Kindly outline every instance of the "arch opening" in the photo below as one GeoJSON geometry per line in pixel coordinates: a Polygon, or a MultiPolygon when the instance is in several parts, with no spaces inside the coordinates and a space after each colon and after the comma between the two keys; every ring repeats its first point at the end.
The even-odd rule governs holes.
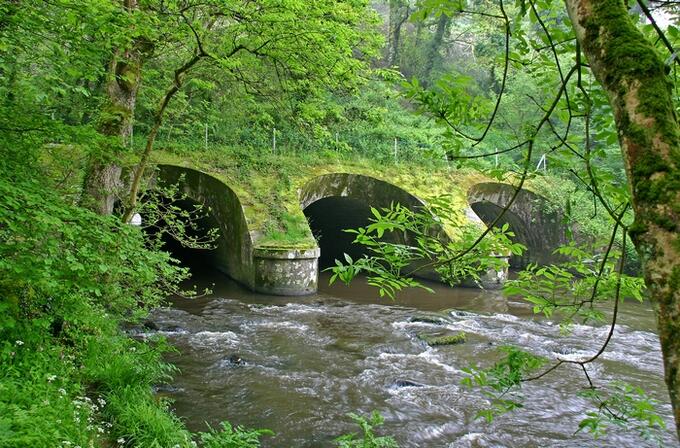
{"type": "Polygon", "coordinates": [[[170,253],[172,257],[178,260],[182,266],[188,267],[193,271],[206,267],[217,268],[219,263],[217,255],[223,240],[219,224],[215,217],[206,206],[195,200],[187,197],[180,200],[171,201],[164,197],[158,204],[158,211],[142,214],[142,226],[151,238],[159,238],[162,245],[161,249],[170,253]]]}
{"type": "MultiPolygon", "coordinates": [[[[300,192],[300,202],[311,229],[318,242],[320,250],[319,270],[335,265],[335,259],[343,261],[345,252],[355,259],[371,252],[366,247],[352,243],[355,238],[354,234],[343,232],[342,229],[353,229],[369,225],[373,217],[371,208],[389,208],[391,204],[399,204],[413,210],[425,205],[422,200],[394,184],[369,176],[350,173],[330,173],[312,179],[304,185],[300,192]]],[[[412,243],[413,235],[396,232],[387,232],[382,236],[382,241],[404,244],[412,243]]],[[[418,272],[418,276],[438,280],[438,276],[431,270],[424,269],[418,272]]]]}
{"type": "Polygon", "coordinates": [[[473,185],[468,192],[468,203],[479,219],[488,226],[499,216],[503,209],[508,207],[501,219],[496,225],[500,227],[506,223],[515,235],[514,240],[524,245],[526,249],[522,256],[513,256],[510,260],[510,267],[514,269],[523,269],[530,263],[545,265],[561,261],[560,256],[552,253],[556,248],[568,242],[568,233],[558,208],[546,198],[529,190],[522,189],[517,193],[514,186],[507,184],[491,182],[487,182],[473,185]]]}
{"type": "Polygon", "coordinates": [[[366,247],[353,243],[355,234],[344,232],[345,229],[354,229],[367,226],[370,222],[371,212],[370,206],[364,202],[354,198],[335,196],[330,196],[318,200],[310,204],[303,210],[313,234],[320,248],[319,269],[325,269],[335,265],[335,259],[345,262],[344,253],[356,259],[367,253],[366,247]]]}

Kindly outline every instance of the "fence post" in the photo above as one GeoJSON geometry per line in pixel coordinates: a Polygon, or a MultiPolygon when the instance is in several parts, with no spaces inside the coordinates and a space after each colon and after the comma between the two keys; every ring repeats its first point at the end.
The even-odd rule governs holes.
{"type": "Polygon", "coordinates": [[[547,154],[543,154],[538,163],[536,169],[537,170],[541,169],[541,166],[545,172],[547,170],[546,155],[547,154]]]}
{"type": "Polygon", "coordinates": [[[274,126],[273,130],[272,145],[272,154],[275,154],[276,152],[276,143],[277,145],[276,136],[276,129],[274,126]]]}
{"type": "Polygon", "coordinates": [[[395,137],[394,142],[394,159],[396,164],[397,162],[397,158],[398,152],[397,154],[398,148],[398,138],[395,137]]]}
{"type": "Polygon", "coordinates": [[[206,121],[205,128],[205,148],[207,151],[208,147],[208,124],[206,121]]]}

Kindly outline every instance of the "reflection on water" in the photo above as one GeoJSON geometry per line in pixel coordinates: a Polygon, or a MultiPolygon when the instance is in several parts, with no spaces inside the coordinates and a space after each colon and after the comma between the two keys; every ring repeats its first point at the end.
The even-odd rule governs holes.
{"type": "MultiPolygon", "coordinates": [[[[340,285],[327,286],[328,277],[322,277],[320,294],[301,298],[254,295],[218,273],[204,271],[197,284],[215,283],[213,296],[194,300],[174,299],[170,308],[155,311],[151,320],[180,351],[169,358],[182,370],[167,393],[175,400],[175,409],[192,430],[204,430],[206,421],[214,426],[223,419],[243,426],[273,429],[277,435],[266,440],[264,447],[333,447],[332,438],[357,429],[345,414],[349,412],[368,413],[377,408],[387,420],[380,433],[393,435],[403,447],[572,447],[576,446],[627,447],[654,446],[632,434],[614,432],[596,441],[586,434],[573,434],[590,405],[576,394],[584,385],[581,373],[571,365],[538,381],[523,385],[527,408],[498,418],[490,425],[473,417],[489,403],[478,391],[460,387],[462,369],[472,364],[487,365],[496,359],[499,345],[514,344],[548,358],[595,353],[609,328],[576,325],[570,335],[561,335],[557,324],[533,316],[529,307],[520,301],[505,298],[498,292],[444,287],[431,283],[437,294],[412,289],[393,301],[377,298],[375,291],[359,281],[350,288],[340,285]],[[431,348],[418,339],[418,333],[466,332],[466,344],[431,348]]],[[[672,429],[670,407],[662,376],[661,355],[650,308],[627,302],[613,342],[602,358],[591,366],[591,377],[597,383],[619,378],[642,386],[662,404],[660,410],[672,429]]],[[[676,444],[673,433],[667,432],[665,444],[676,444]]]]}

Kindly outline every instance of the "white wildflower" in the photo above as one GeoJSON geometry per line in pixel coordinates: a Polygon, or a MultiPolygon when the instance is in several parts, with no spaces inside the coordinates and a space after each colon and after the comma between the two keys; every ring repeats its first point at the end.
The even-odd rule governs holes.
{"type": "Polygon", "coordinates": [[[24,342],[20,340],[16,340],[15,343],[18,346],[24,345],[24,342]]]}

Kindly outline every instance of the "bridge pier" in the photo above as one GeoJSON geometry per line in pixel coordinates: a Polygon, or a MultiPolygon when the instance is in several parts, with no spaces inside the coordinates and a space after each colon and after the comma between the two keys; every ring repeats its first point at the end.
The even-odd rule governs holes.
{"type": "Polygon", "coordinates": [[[267,248],[255,248],[253,252],[253,260],[254,274],[251,289],[257,292],[276,295],[297,296],[316,293],[318,284],[318,259],[320,255],[320,249],[316,248],[303,250],[297,249],[267,248]]]}

